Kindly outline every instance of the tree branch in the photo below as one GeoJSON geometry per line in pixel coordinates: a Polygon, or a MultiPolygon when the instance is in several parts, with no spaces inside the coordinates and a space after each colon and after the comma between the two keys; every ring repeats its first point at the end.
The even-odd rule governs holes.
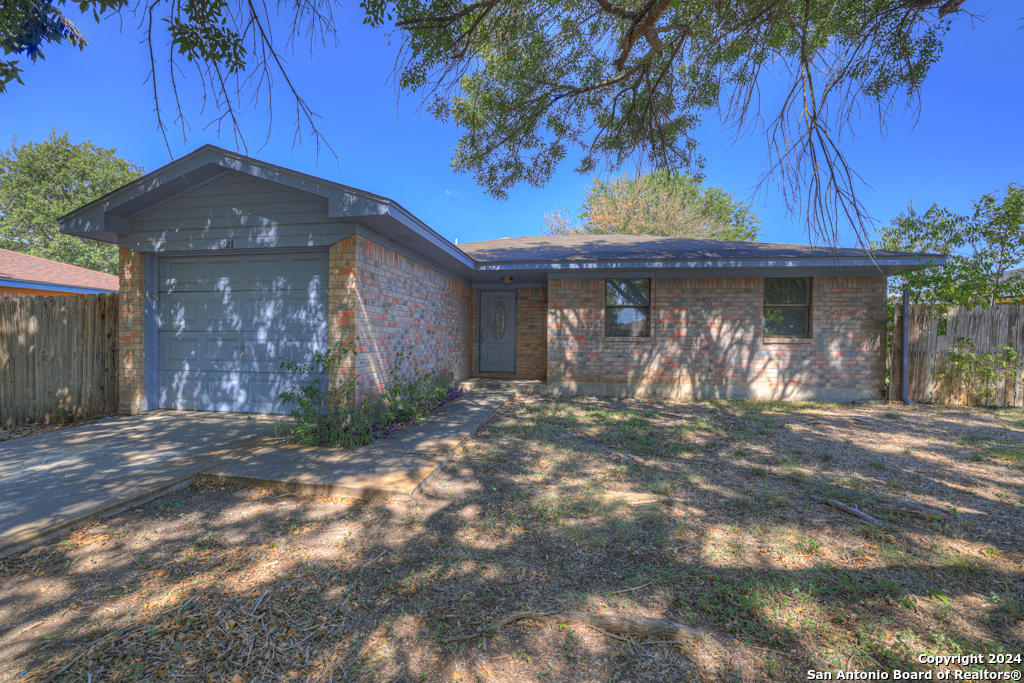
{"type": "Polygon", "coordinates": [[[496,4],[499,0],[485,0],[487,1],[472,4],[467,6],[460,11],[453,14],[440,16],[431,16],[412,18],[396,21],[395,26],[399,28],[416,27],[434,24],[448,24],[481,8],[490,8],[496,4]]]}

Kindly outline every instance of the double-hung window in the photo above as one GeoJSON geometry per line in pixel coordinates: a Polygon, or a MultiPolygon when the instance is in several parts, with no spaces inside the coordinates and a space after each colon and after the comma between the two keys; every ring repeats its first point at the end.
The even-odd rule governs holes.
{"type": "Polygon", "coordinates": [[[607,337],[648,337],[650,333],[650,299],[651,283],[650,279],[619,279],[606,279],[606,297],[605,330],[607,337]]]}
{"type": "Polygon", "coordinates": [[[763,311],[764,321],[763,336],[768,337],[811,337],[811,278],[764,278],[764,306],[763,311]]]}

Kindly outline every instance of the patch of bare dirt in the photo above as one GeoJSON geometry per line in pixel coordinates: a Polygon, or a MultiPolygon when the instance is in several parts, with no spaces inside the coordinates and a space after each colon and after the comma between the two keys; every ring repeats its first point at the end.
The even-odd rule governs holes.
{"type": "Polygon", "coordinates": [[[0,442],[47,432],[59,431],[76,427],[94,422],[97,420],[90,420],[78,422],[43,422],[19,425],[0,425],[0,442]]]}

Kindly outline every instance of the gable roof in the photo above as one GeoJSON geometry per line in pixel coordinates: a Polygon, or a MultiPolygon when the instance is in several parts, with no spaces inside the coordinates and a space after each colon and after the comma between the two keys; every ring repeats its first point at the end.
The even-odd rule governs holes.
{"type": "Polygon", "coordinates": [[[130,232],[130,219],[233,170],[306,193],[326,198],[328,202],[328,217],[340,219],[339,223],[359,223],[397,242],[417,245],[417,252],[464,278],[472,274],[472,261],[455,246],[394,200],[342,184],[251,158],[211,145],[206,145],[58,219],[62,233],[114,243],[130,232]]]}
{"type": "Polygon", "coordinates": [[[0,284],[17,287],[21,285],[31,289],[33,285],[49,285],[41,288],[59,290],[63,287],[71,291],[83,289],[99,292],[118,292],[120,279],[116,276],[0,248],[0,284]]]}

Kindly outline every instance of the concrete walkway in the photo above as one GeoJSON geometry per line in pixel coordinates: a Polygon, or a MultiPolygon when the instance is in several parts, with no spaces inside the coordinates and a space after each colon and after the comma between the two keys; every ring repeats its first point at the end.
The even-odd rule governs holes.
{"type": "Polygon", "coordinates": [[[475,390],[432,412],[416,426],[352,451],[324,448],[285,446],[270,444],[246,454],[234,457],[202,472],[200,478],[212,481],[278,488],[290,491],[330,496],[340,495],[370,498],[413,495],[479,427],[515,396],[515,390],[475,390]]]}
{"type": "Polygon", "coordinates": [[[192,482],[200,471],[244,453],[273,434],[273,422],[205,416],[155,413],[140,416],[111,418],[78,427],[20,438],[0,444],[0,557],[41,542],[46,537],[140,503],[192,482]]]}

